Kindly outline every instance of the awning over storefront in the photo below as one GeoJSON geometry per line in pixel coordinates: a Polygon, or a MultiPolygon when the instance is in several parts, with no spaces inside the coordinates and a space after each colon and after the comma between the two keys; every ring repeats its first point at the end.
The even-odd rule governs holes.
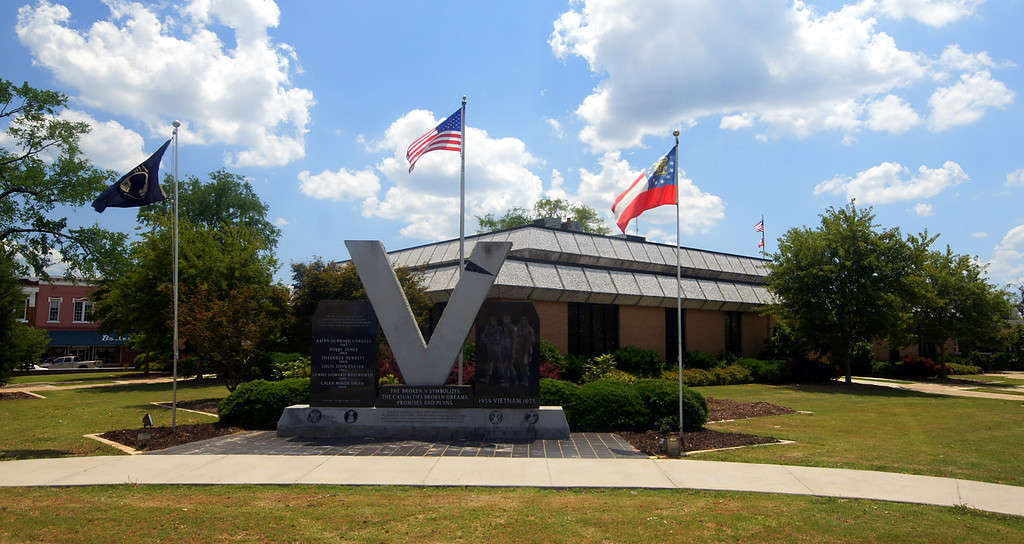
{"type": "Polygon", "coordinates": [[[124,346],[129,338],[128,336],[113,334],[105,334],[94,331],[47,331],[51,339],[50,346],[124,346]]]}

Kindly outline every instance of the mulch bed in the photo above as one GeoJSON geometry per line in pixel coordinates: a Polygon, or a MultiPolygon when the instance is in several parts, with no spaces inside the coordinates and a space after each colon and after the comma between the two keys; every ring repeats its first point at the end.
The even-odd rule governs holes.
{"type": "MultiPolygon", "coordinates": [[[[727,433],[706,429],[683,433],[684,451],[697,451],[780,442],[775,438],[736,433],[727,433]]],[[[746,403],[725,399],[709,398],[707,402],[709,411],[708,422],[722,421],[774,415],[797,413],[789,408],[765,402],[746,403]]],[[[639,433],[627,432],[618,433],[635,448],[649,455],[663,455],[659,441],[668,435],[653,431],[639,433]]]]}
{"type": "Polygon", "coordinates": [[[32,399],[38,399],[39,397],[34,396],[27,393],[21,392],[0,392],[0,401],[7,400],[32,399]]]}
{"type": "MultiPolygon", "coordinates": [[[[218,414],[218,407],[221,399],[197,399],[199,400],[179,401],[177,403],[177,407],[180,408],[215,414],[218,414]]],[[[161,402],[159,404],[168,408],[171,408],[172,404],[171,402],[161,402]]]]}
{"type": "Polygon", "coordinates": [[[241,432],[242,428],[221,426],[215,423],[201,423],[203,424],[179,425],[174,431],[169,427],[158,427],[109,431],[100,435],[103,438],[120,443],[139,450],[149,451],[162,449],[195,441],[241,432]],[[148,433],[150,437],[143,449],[138,438],[138,433],[148,433]]]}

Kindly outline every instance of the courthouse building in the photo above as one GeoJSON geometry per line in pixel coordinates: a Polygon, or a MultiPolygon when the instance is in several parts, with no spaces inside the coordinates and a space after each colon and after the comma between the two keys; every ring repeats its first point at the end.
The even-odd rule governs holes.
{"type": "MultiPolygon", "coordinates": [[[[538,220],[533,225],[466,237],[465,252],[467,259],[477,241],[508,241],[513,244],[488,297],[492,299],[533,302],[540,319],[541,337],[556,346],[562,353],[596,355],[629,345],[657,351],[670,362],[676,358],[676,246],[649,242],[640,237],[599,235],[571,230],[571,226],[554,220],[538,220]]],[[[771,331],[769,318],[755,312],[771,299],[765,287],[766,268],[764,259],[683,247],[681,251],[684,349],[717,355],[727,351],[746,358],[758,355],[771,331]]],[[[458,280],[459,240],[455,239],[388,252],[391,266],[421,268],[427,292],[436,303],[432,317],[435,322],[458,280]]]]}

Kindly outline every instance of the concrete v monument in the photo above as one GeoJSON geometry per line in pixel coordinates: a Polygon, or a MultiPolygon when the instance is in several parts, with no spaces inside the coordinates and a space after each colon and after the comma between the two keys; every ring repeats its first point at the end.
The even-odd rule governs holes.
{"type": "Polygon", "coordinates": [[[380,241],[345,241],[370,301],[321,301],[314,318],[311,390],[311,404],[287,407],[278,423],[278,436],[323,437],[362,437],[423,439],[530,440],[536,438],[568,438],[569,431],[562,407],[539,407],[539,320],[531,302],[484,302],[512,245],[508,242],[479,242],[475,246],[430,339],[425,341],[380,241]],[[406,384],[376,387],[376,322],[382,327],[406,384]],[[474,324],[476,328],[478,369],[473,385],[444,385],[474,324]]]}

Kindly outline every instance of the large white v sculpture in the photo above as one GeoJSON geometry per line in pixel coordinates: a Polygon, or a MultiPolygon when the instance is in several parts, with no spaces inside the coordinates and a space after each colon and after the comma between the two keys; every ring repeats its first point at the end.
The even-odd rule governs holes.
{"type": "Polygon", "coordinates": [[[359,240],[345,240],[347,248],[407,385],[444,385],[480,308],[486,298],[506,257],[513,245],[509,242],[478,242],[466,262],[462,277],[456,285],[429,342],[425,342],[417,325],[406,297],[379,241],[359,240]]]}

